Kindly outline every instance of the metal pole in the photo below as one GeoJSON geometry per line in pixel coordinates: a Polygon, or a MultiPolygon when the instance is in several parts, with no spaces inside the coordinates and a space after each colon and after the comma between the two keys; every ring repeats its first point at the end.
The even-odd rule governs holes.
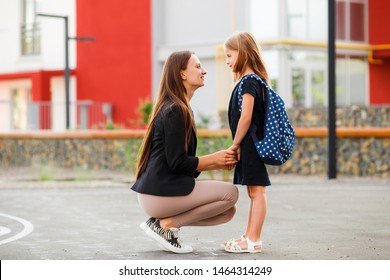
{"type": "Polygon", "coordinates": [[[90,41],[95,41],[95,38],[91,37],[69,37],[69,33],[68,16],[63,16],[48,14],[38,13],[35,15],[43,17],[59,18],[64,20],[65,26],[65,39],[64,37],[65,43],[65,74],[64,72],[65,78],[65,90],[66,110],[66,129],[70,129],[70,79],[69,56],[69,40],[90,41]]]}
{"type": "Polygon", "coordinates": [[[67,16],[63,16],[48,14],[38,13],[37,16],[55,18],[59,18],[64,20],[65,26],[65,39],[64,37],[65,43],[64,41],[65,47],[65,74],[64,72],[65,78],[65,89],[66,109],[66,129],[69,129],[70,125],[70,115],[69,104],[70,100],[69,93],[69,81],[70,77],[69,60],[69,39],[68,32],[69,34],[68,27],[68,18],[67,16]]]}
{"type": "Polygon", "coordinates": [[[328,179],[335,179],[337,175],[337,159],[336,126],[336,103],[335,84],[336,79],[335,62],[336,57],[335,50],[335,0],[328,0],[328,179]]]}
{"type": "Polygon", "coordinates": [[[70,79],[69,58],[69,38],[68,21],[68,17],[66,16],[64,17],[65,23],[65,87],[66,107],[66,129],[68,130],[70,127],[70,92],[69,87],[70,79]]]}

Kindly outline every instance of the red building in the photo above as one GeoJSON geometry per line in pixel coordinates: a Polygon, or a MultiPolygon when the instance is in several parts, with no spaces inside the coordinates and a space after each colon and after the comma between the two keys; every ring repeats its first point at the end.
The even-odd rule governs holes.
{"type": "Polygon", "coordinates": [[[77,78],[77,98],[83,100],[91,100],[103,102],[110,102],[113,106],[113,123],[130,126],[131,120],[135,120],[138,116],[136,111],[141,100],[151,97],[151,77],[152,53],[151,42],[152,38],[151,31],[151,1],[118,0],[109,2],[102,0],[85,0],[77,2],[77,36],[93,36],[97,39],[94,43],[77,42],[77,67],[75,71],[77,78]]]}

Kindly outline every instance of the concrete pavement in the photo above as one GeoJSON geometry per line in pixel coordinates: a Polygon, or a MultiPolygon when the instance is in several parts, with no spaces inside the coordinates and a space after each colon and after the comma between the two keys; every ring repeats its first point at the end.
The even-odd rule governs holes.
{"type": "Polygon", "coordinates": [[[168,260],[180,259],[241,260],[317,260],[360,259],[367,260],[390,259],[390,183],[388,179],[366,178],[341,178],[330,181],[326,178],[315,177],[275,176],[271,177],[273,184],[268,190],[268,213],[263,232],[264,252],[260,254],[228,254],[219,247],[220,243],[243,233],[246,225],[248,205],[248,198],[245,189],[241,187],[237,214],[231,222],[220,226],[204,228],[194,227],[182,228],[181,233],[182,240],[194,246],[194,253],[179,255],[163,251],[141,231],[138,225],[147,218],[138,205],[136,195],[131,189],[126,174],[107,174],[100,178],[96,177],[86,180],[61,180],[50,182],[41,182],[26,175],[26,170],[13,171],[1,169],[0,177],[0,260],[24,260],[44,259],[67,260],[126,260],[130,259],[147,260],[155,259],[168,260]]]}

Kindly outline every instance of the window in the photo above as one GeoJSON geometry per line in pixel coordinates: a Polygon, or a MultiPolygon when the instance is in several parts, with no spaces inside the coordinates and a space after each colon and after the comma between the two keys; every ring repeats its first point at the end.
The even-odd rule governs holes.
{"type": "Polygon", "coordinates": [[[307,9],[306,0],[289,0],[287,7],[288,12],[287,13],[287,35],[292,38],[299,39],[304,39],[306,36],[306,27],[308,26],[307,21],[307,9]]]}
{"type": "Polygon", "coordinates": [[[325,70],[316,69],[312,69],[310,75],[311,73],[311,102],[313,107],[323,107],[327,102],[326,98],[327,94],[325,92],[325,70]]]}
{"type": "Polygon", "coordinates": [[[327,37],[327,0],[286,0],[287,6],[287,19],[286,26],[287,24],[286,32],[287,37],[292,39],[313,40],[325,40],[327,37]]]}
{"type": "Polygon", "coordinates": [[[336,4],[336,38],[339,40],[361,42],[367,42],[367,34],[366,30],[367,22],[367,0],[338,0],[336,4]]]}
{"type": "Polygon", "coordinates": [[[367,100],[366,95],[366,87],[367,83],[366,79],[367,75],[367,66],[365,59],[361,57],[343,56],[345,57],[339,57],[336,61],[336,71],[337,75],[336,80],[336,102],[338,106],[358,105],[362,105],[366,104],[367,100]]]}
{"type": "Polygon", "coordinates": [[[40,53],[40,32],[38,23],[36,21],[36,0],[23,0],[23,13],[21,29],[21,51],[22,55],[31,55],[40,53]]]}
{"type": "Polygon", "coordinates": [[[289,63],[290,79],[289,83],[292,100],[292,107],[322,107],[327,106],[327,97],[326,56],[320,52],[298,51],[291,51],[289,54],[289,63]]]}
{"type": "Polygon", "coordinates": [[[327,95],[325,91],[325,69],[322,69],[316,65],[314,68],[312,65],[298,65],[291,68],[292,80],[292,106],[296,108],[299,107],[324,107],[327,103],[327,95]]]}
{"type": "Polygon", "coordinates": [[[292,93],[293,107],[304,107],[305,103],[305,73],[304,69],[298,68],[293,68],[291,72],[292,72],[292,93]]]}
{"type": "MultiPolygon", "coordinates": [[[[317,55],[313,52],[306,55],[302,52],[295,51],[290,54],[290,87],[293,107],[319,107],[328,106],[326,66],[325,56],[317,55]]],[[[336,62],[336,106],[366,105],[368,100],[367,93],[367,63],[364,57],[345,55],[338,55],[336,62]]]]}

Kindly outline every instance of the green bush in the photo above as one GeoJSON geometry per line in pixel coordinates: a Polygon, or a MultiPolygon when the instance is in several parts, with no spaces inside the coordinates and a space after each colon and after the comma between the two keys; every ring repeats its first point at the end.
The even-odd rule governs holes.
{"type": "Polygon", "coordinates": [[[153,103],[153,102],[148,99],[141,101],[139,106],[138,109],[138,113],[140,114],[141,118],[141,124],[143,125],[147,125],[149,122],[150,117],[152,113],[154,104],[153,103]]]}
{"type": "MultiPolygon", "coordinates": [[[[222,150],[226,149],[232,145],[232,140],[231,136],[225,137],[219,135],[215,137],[198,137],[197,156],[201,156],[213,153],[222,150]]],[[[234,168],[233,170],[214,170],[203,172],[204,173],[203,177],[208,177],[211,179],[217,179],[227,181],[231,181],[234,168]]]]}

